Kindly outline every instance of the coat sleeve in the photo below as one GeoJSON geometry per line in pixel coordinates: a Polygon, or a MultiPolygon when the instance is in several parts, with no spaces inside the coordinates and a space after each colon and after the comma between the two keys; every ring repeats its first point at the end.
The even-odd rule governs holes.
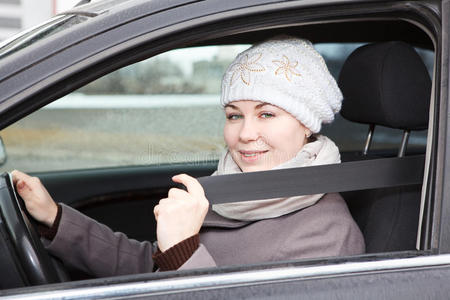
{"type": "Polygon", "coordinates": [[[125,234],[114,232],[108,227],[69,207],[62,203],[62,211],[61,220],[56,235],[52,241],[44,240],[44,243],[48,251],[62,260],[67,266],[81,270],[96,277],[105,277],[129,274],[152,272],[154,263],[152,257],[152,244],[149,242],[141,242],[128,238],[125,234]]]}
{"type": "Polygon", "coordinates": [[[186,270],[191,269],[200,268],[217,267],[216,263],[208,251],[206,247],[202,244],[200,244],[199,247],[193,254],[178,270],[186,270]]]}

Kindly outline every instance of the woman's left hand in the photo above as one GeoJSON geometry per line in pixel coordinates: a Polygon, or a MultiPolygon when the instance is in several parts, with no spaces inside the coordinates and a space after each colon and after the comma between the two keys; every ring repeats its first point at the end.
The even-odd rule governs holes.
{"type": "Polygon", "coordinates": [[[160,200],[158,205],[155,206],[154,211],[155,218],[157,222],[157,234],[158,246],[161,252],[163,252],[182,241],[200,232],[200,230],[209,207],[209,203],[205,196],[203,188],[198,181],[194,178],[185,174],[178,174],[171,179],[175,182],[180,183],[187,187],[187,191],[176,188],[169,189],[168,197],[160,200]]]}

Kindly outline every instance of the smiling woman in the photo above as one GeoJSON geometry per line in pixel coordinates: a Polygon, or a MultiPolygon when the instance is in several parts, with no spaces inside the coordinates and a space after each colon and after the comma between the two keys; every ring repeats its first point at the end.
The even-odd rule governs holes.
{"type": "MultiPolygon", "coordinates": [[[[321,194],[213,205],[209,212],[209,203],[202,187],[196,179],[185,174],[174,176],[172,180],[185,186],[186,190],[175,188],[170,189],[166,198],[161,199],[155,208],[157,251],[153,252],[149,242],[138,243],[98,223],[63,204],[57,206],[40,181],[21,172],[13,171],[13,178],[30,214],[45,225],[41,233],[48,241],[47,249],[70,266],[99,277],[144,272],[150,272],[156,265],[161,271],[254,263],[303,258],[360,254],[364,252],[364,240],[358,227],[353,220],[343,199],[337,194],[321,194]],[[276,234],[271,240],[277,247],[262,247],[265,235],[276,234]],[[283,244],[282,251],[277,248],[283,244]]],[[[218,168],[214,175],[336,163],[340,162],[339,150],[333,142],[324,136],[317,135],[314,139],[310,139],[311,133],[319,131],[322,123],[332,121],[341,104],[342,96],[336,82],[329,72],[321,56],[315,50],[309,41],[287,36],[274,38],[256,45],[240,54],[228,68],[222,81],[222,101],[227,118],[223,133],[228,149],[219,161],[218,168]],[[287,56],[298,65],[296,84],[305,87],[296,93],[291,93],[291,78],[272,65],[287,56]],[[264,94],[260,93],[260,86],[264,86],[264,94]],[[236,79],[236,71],[241,73],[236,79]],[[322,87],[330,89],[325,92],[322,87]]]]}
{"type": "MultiPolygon", "coordinates": [[[[320,135],[312,135],[320,130],[322,123],[332,122],[341,105],[342,95],[321,56],[308,41],[286,36],[281,36],[254,46],[238,55],[226,71],[222,84],[221,104],[225,107],[226,121],[224,128],[224,136],[228,149],[219,162],[218,169],[213,175],[220,175],[236,173],[340,163],[340,155],[337,146],[327,137],[320,135]],[[282,60],[286,61],[285,65],[279,66],[282,60]]],[[[325,194],[214,205],[212,209],[220,215],[235,220],[252,221],[283,216],[316,204],[325,194]]],[[[352,245],[354,251],[363,251],[364,245],[352,245]]],[[[336,199],[335,204],[340,203],[346,211],[345,203],[336,199]]],[[[343,241],[335,240],[338,245],[343,241]]]]}
{"type": "MultiPolygon", "coordinates": [[[[448,294],[449,265],[431,265],[425,256],[449,252],[449,230],[447,183],[448,123],[446,118],[448,58],[448,1],[378,1],[360,0],[286,1],[270,0],[224,1],[104,0],[78,8],[15,40],[0,55],[0,123],[7,156],[5,171],[17,168],[33,172],[30,179],[16,171],[17,187],[26,198],[38,190],[58,202],[56,218],[53,203],[40,220],[53,226],[40,225],[43,240],[49,251],[63,258],[72,282],[0,292],[0,296],[18,294],[17,298],[83,297],[125,299],[155,295],[164,298],[296,298],[332,297],[425,298],[448,294]],[[308,80],[308,73],[323,72],[337,78],[347,57],[358,47],[383,44],[387,41],[401,41],[426,54],[433,81],[418,100],[416,91],[405,84],[389,102],[401,116],[406,114],[414,120],[424,116],[419,139],[411,135],[404,157],[397,157],[403,130],[386,128],[377,123],[373,141],[366,156],[361,155],[369,125],[344,120],[342,116],[319,129],[305,117],[318,114],[322,120],[332,120],[341,100],[328,101],[334,83],[320,87],[329,80],[308,80]],[[305,40],[294,54],[277,46],[268,52],[259,47],[268,38],[282,34],[310,40],[327,64],[328,72],[305,40]],[[222,76],[230,64],[225,86],[240,92],[228,102],[221,105],[219,91],[222,76]],[[237,59],[233,46],[249,43],[256,45],[237,59]],[[295,113],[316,105],[320,106],[303,116],[295,113]],[[152,273],[154,268],[181,271],[152,273]],[[108,276],[143,272],[147,274],[112,277],[108,276]],[[407,101],[399,108],[395,106],[399,99],[407,101]],[[212,205],[204,217],[207,202],[212,205]],[[309,88],[316,92],[304,97],[309,88]],[[177,51],[191,52],[186,57],[177,51]],[[215,171],[225,176],[210,176],[215,171]],[[336,158],[340,151],[342,163],[336,158]]],[[[23,271],[37,266],[18,256],[21,238],[15,239],[2,224],[8,214],[0,212],[0,269],[15,270],[16,276],[1,276],[0,289],[39,284],[23,271]]],[[[380,100],[370,85],[385,76],[365,77],[360,67],[353,68],[347,87],[360,92],[361,107],[354,107],[343,89],[345,101],[359,118],[366,109],[379,118],[390,114],[370,108],[380,100]],[[354,78],[367,80],[366,84],[355,84],[354,78]]],[[[399,82],[412,73],[403,52],[399,52],[401,64],[391,82],[399,82]]]]}
{"type": "Polygon", "coordinates": [[[240,100],[226,105],[225,110],[227,119],[224,129],[224,137],[229,150],[234,160],[240,167],[243,172],[269,170],[279,165],[284,162],[292,159],[306,143],[311,134],[309,130],[290,114],[282,109],[270,104],[258,101],[240,100]]]}

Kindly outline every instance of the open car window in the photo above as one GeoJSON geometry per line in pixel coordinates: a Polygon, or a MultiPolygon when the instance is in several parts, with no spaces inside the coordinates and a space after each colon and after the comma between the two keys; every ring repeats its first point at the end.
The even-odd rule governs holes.
{"type": "Polygon", "coordinates": [[[213,162],[218,160],[224,148],[223,134],[224,114],[219,102],[222,76],[226,68],[238,53],[249,47],[248,45],[230,45],[226,46],[209,46],[172,50],[113,72],[44,107],[1,132],[8,154],[8,162],[1,170],[16,168],[31,172],[94,168],[103,167],[213,162]]]}
{"type": "MultiPolygon", "coordinates": [[[[29,172],[35,172],[105,167],[214,162],[218,160],[225,147],[223,136],[224,114],[219,102],[222,76],[226,68],[237,54],[250,45],[227,45],[198,47],[172,50],[113,72],[93,82],[46,106],[0,132],[9,159],[0,169],[4,172],[14,168],[29,172]]],[[[345,159],[345,153],[362,151],[367,133],[368,126],[347,121],[338,114],[332,124],[324,126],[321,132],[336,142],[345,159]]],[[[315,46],[322,55],[331,73],[337,80],[344,61],[361,43],[322,43],[315,46]]],[[[396,152],[402,137],[402,131],[379,126],[374,135],[373,150],[396,152]]],[[[409,151],[423,152],[426,144],[426,130],[412,132],[409,143],[409,151]]],[[[431,73],[433,62],[433,51],[418,48],[431,73]]]]}
{"type": "MultiPolygon", "coordinates": [[[[223,138],[224,112],[220,105],[220,85],[224,71],[236,55],[250,46],[243,44],[193,47],[171,50],[112,72],[51,103],[8,127],[0,132],[8,160],[1,168],[2,172],[15,169],[38,174],[45,172],[43,178],[51,184],[59,175],[72,171],[79,172],[81,177],[99,169],[103,170],[101,176],[110,176],[121,169],[133,173],[133,167],[144,168],[151,178],[156,175],[154,169],[166,169],[169,175],[174,169],[183,172],[188,166],[196,177],[210,175],[215,169],[220,156],[225,150],[225,143],[223,138]]],[[[165,197],[170,184],[167,177],[167,183],[146,187],[147,191],[117,192],[113,189],[105,188],[103,192],[89,189],[84,193],[71,186],[71,176],[56,192],[57,199],[76,208],[116,230],[125,232],[129,236],[137,239],[155,241],[155,232],[146,228],[156,228],[152,215],[153,207],[159,199],[165,197]],[[135,218],[138,222],[129,225],[129,218],[135,218]]],[[[367,137],[368,125],[350,122],[337,113],[335,122],[323,126],[321,133],[331,138],[339,146],[342,162],[365,159],[361,154],[367,137]]],[[[319,43],[314,45],[324,58],[332,75],[337,79],[345,61],[350,54],[366,43],[319,43]]],[[[396,157],[402,140],[403,130],[377,126],[371,148],[372,158],[396,157]]],[[[424,154],[427,140],[427,130],[412,131],[408,146],[408,155],[424,154]]],[[[360,201],[360,193],[350,192],[345,195],[356,220],[363,226],[368,225],[364,214],[358,212],[365,204],[360,201]]],[[[429,49],[417,48],[430,73],[433,69],[434,53],[429,49]]],[[[419,217],[418,208],[413,211],[419,217]]]]}

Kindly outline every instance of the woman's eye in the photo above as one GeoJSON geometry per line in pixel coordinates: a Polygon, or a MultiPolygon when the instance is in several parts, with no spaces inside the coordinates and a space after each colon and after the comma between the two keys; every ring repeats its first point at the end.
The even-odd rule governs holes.
{"type": "Polygon", "coordinates": [[[269,112],[263,112],[265,113],[261,113],[260,116],[263,118],[270,118],[275,116],[275,115],[269,112]]]}
{"type": "Polygon", "coordinates": [[[227,119],[230,120],[237,120],[241,118],[242,118],[242,116],[237,114],[229,114],[228,116],[227,114],[227,119]]]}

